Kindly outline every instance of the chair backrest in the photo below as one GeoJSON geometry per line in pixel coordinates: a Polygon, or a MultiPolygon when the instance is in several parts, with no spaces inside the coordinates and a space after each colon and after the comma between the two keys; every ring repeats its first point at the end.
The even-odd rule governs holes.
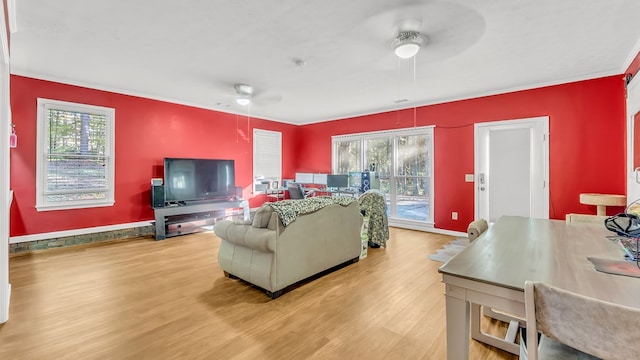
{"type": "Polygon", "coordinates": [[[566,223],[593,223],[597,224],[604,225],[604,222],[607,218],[607,216],[576,214],[571,213],[566,215],[566,223]]]}
{"type": "Polygon", "coordinates": [[[527,281],[525,285],[525,300],[527,327],[527,351],[529,360],[538,360],[538,332],[563,344],[588,354],[602,358],[630,359],[638,357],[638,339],[640,339],[640,309],[632,308],[579,295],[544,283],[527,281]]]}
{"type": "Polygon", "coordinates": [[[288,186],[288,190],[290,199],[303,199],[305,198],[304,193],[300,186],[299,185],[294,183],[290,183],[288,186]]]}
{"type": "Polygon", "coordinates": [[[470,223],[467,230],[469,241],[472,241],[476,239],[483,233],[488,229],[488,224],[486,220],[481,218],[470,223]]]}

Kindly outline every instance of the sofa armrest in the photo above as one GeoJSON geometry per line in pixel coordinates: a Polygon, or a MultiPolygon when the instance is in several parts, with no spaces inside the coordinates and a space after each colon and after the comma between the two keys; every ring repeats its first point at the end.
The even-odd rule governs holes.
{"type": "Polygon", "coordinates": [[[222,239],[231,243],[249,248],[265,252],[272,252],[275,250],[276,232],[267,228],[257,228],[251,225],[245,224],[239,224],[229,220],[224,220],[216,223],[214,227],[215,234],[222,239]]]}

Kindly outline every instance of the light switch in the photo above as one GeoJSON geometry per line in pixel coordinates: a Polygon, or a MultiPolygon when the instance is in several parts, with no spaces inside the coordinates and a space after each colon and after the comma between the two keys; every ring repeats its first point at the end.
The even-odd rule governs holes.
{"type": "Polygon", "coordinates": [[[474,182],[474,174],[465,174],[465,182],[474,182]]]}

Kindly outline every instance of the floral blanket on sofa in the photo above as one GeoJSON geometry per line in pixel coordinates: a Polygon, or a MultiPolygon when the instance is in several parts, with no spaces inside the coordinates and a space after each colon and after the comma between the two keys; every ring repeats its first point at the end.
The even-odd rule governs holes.
{"type": "Polygon", "coordinates": [[[283,225],[287,226],[293,222],[300,215],[311,213],[331,204],[338,204],[344,206],[348,206],[350,203],[358,201],[354,197],[348,196],[338,196],[336,197],[322,196],[313,197],[299,200],[288,200],[271,203],[270,205],[277,214],[281,220],[283,225]]]}
{"type": "Polygon", "coordinates": [[[386,212],[386,200],[384,194],[378,190],[369,190],[359,197],[359,203],[360,209],[365,211],[365,215],[369,216],[368,240],[376,244],[382,246],[386,246],[386,243],[389,238],[388,218],[386,212]]]}

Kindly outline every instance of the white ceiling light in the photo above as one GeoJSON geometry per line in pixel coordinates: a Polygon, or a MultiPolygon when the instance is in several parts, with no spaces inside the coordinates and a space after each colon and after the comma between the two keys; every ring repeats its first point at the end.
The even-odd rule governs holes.
{"type": "Polygon", "coordinates": [[[416,55],[423,45],[426,43],[427,39],[426,37],[418,32],[410,31],[401,31],[396,37],[393,42],[394,51],[397,56],[404,59],[408,59],[416,55]]]}
{"type": "Polygon", "coordinates": [[[245,106],[251,103],[251,99],[253,95],[253,89],[250,85],[240,84],[236,84],[235,83],[234,88],[237,94],[236,101],[239,105],[245,106]]]}
{"type": "Polygon", "coordinates": [[[251,100],[248,98],[247,98],[240,97],[236,99],[236,102],[240,105],[245,106],[249,104],[250,104],[251,100]]]}

